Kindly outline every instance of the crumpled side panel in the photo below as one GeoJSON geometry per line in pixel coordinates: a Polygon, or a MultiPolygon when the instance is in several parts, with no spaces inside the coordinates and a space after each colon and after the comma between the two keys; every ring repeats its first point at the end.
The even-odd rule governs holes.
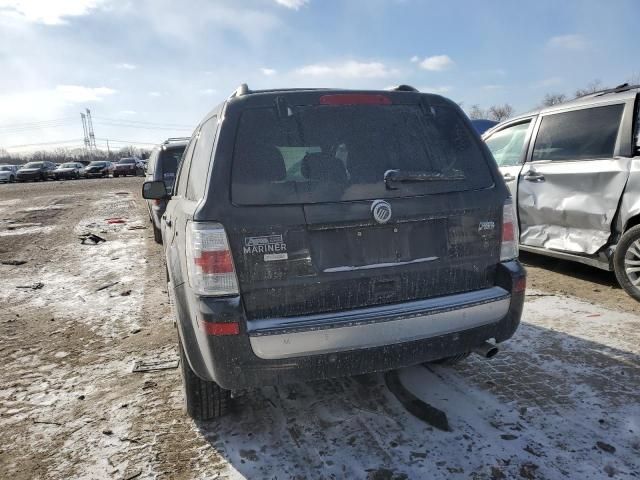
{"type": "Polygon", "coordinates": [[[628,176],[630,158],[618,158],[617,159],[551,163],[534,166],[536,172],[544,175],[544,182],[531,182],[524,179],[526,172],[520,177],[518,198],[521,229],[520,242],[525,245],[582,254],[594,254],[608,242],[612,229],[612,225],[628,176]]]}

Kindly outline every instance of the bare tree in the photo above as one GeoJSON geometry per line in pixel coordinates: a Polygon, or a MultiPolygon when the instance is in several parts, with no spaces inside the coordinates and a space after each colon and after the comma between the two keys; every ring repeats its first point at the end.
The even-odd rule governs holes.
{"type": "Polygon", "coordinates": [[[472,105],[469,111],[469,118],[474,119],[482,119],[487,118],[487,114],[488,112],[482,109],[479,105],[475,104],[476,105],[472,105]]]}
{"type": "Polygon", "coordinates": [[[596,92],[608,88],[603,86],[602,82],[598,78],[588,83],[586,87],[577,89],[574,94],[576,98],[595,93],[596,92]]]}
{"type": "Polygon", "coordinates": [[[640,72],[635,72],[631,74],[626,81],[629,85],[636,85],[640,84],[640,72]]]}
{"type": "Polygon", "coordinates": [[[541,105],[544,107],[547,107],[559,104],[564,102],[567,100],[567,96],[562,93],[547,93],[544,98],[541,105]]]}
{"type": "Polygon", "coordinates": [[[514,114],[514,108],[510,104],[506,103],[502,105],[494,105],[490,107],[488,111],[489,113],[488,118],[496,121],[500,122],[509,118],[514,114]]]}

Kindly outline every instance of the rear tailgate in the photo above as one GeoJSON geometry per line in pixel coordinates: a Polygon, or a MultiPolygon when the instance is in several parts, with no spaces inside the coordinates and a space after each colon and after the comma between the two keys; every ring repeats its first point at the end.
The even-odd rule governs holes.
{"type": "Polygon", "coordinates": [[[493,179],[477,139],[455,108],[443,107],[426,111],[424,105],[338,105],[289,107],[290,115],[283,119],[275,107],[245,111],[241,119],[235,148],[232,183],[233,223],[227,227],[245,309],[250,319],[296,316],[408,301],[492,287],[500,248],[500,227],[503,199],[493,186],[493,179]],[[436,173],[444,178],[385,184],[384,173],[390,169],[436,173]],[[374,215],[375,206],[383,202],[384,215],[374,215]]]}
{"type": "Polygon", "coordinates": [[[416,214],[411,201],[391,201],[396,221],[385,226],[376,225],[371,219],[370,202],[354,203],[341,212],[339,206],[304,206],[308,220],[306,224],[290,225],[266,224],[229,232],[245,308],[249,319],[296,316],[414,300],[480,289],[494,285],[494,274],[500,250],[499,225],[501,211],[490,205],[458,211],[454,214],[416,214]],[[342,217],[339,222],[328,221],[333,214],[342,217]],[[495,228],[481,230],[478,225],[495,225],[495,228]],[[350,222],[344,222],[346,210],[350,210],[350,222]]]}

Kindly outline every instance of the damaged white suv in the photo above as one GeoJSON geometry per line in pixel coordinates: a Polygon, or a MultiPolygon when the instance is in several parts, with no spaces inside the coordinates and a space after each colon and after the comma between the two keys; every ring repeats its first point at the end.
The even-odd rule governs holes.
{"type": "Polygon", "coordinates": [[[634,298],[640,301],[640,156],[639,117],[640,87],[625,84],[613,89],[604,90],[572,101],[519,116],[498,125],[485,133],[483,138],[491,151],[517,204],[517,213],[520,226],[520,246],[522,250],[579,262],[614,272],[621,286],[634,298]]]}

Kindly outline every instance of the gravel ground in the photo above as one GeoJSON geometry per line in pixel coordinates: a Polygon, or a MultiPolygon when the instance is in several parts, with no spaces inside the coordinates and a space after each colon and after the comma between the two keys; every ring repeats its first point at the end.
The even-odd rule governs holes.
{"type": "Polygon", "coordinates": [[[0,185],[0,350],[3,360],[0,376],[0,427],[4,433],[0,453],[0,478],[25,479],[260,478],[471,479],[640,478],[640,318],[637,306],[616,284],[613,274],[570,263],[523,254],[531,285],[521,329],[491,362],[474,356],[456,367],[414,367],[400,371],[401,382],[415,395],[446,412],[452,432],[441,432],[410,415],[386,388],[382,374],[251,391],[237,400],[235,412],[218,422],[194,423],[183,414],[180,377],[176,368],[144,373],[132,373],[134,361],[162,362],[169,367],[176,358],[176,335],[167,299],[160,247],[154,243],[143,200],[139,197],[141,178],[115,179],[0,185]],[[81,245],[77,236],[90,230],[108,240],[97,245],[81,245]],[[27,262],[18,266],[1,263],[15,260],[27,262]],[[108,223],[118,217],[125,223],[108,223]]]}

